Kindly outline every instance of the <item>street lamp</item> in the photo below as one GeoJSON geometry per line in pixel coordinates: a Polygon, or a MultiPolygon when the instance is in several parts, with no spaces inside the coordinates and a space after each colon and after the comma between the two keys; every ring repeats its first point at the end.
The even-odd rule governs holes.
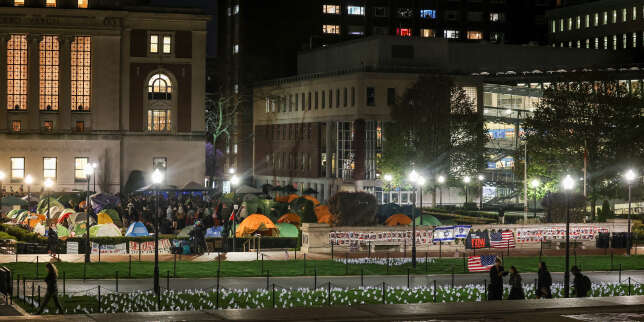
{"type": "Polygon", "coordinates": [[[469,176],[465,176],[463,179],[463,181],[465,185],[465,202],[464,207],[468,202],[468,186],[471,181],[471,178],[469,176]]]}
{"type": "Polygon", "coordinates": [[[537,189],[540,185],[540,181],[537,179],[533,179],[530,184],[531,186],[534,190],[534,218],[536,218],[537,212],[537,189]]]}
{"type": "Polygon", "coordinates": [[[631,243],[631,190],[633,181],[637,178],[637,176],[633,169],[629,169],[624,175],[625,180],[628,184],[628,200],[629,204],[627,222],[628,227],[627,228],[628,235],[627,240],[628,238],[627,245],[627,255],[631,256],[630,255],[631,243]]]}
{"type": "Polygon", "coordinates": [[[445,183],[446,179],[443,175],[440,175],[437,179],[437,180],[439,184],[440,197],[439,198],[439,204],[442,208],[442,190],[443,186],[441,186],[445,183]]]}
{"type": "Polygon", "coordinates": [[[236,169],[235,168],[231,168],[227,171],[231,174],[235,174],[236,173],[236,169]]]}
{"type": "Polygon", "coordinates": [[[483,195],[482,184],[485,178],[483,175],[479,174],[477,178],[478,178],[479,184],[480,193],[479,200],[479,209],[482,209],[482,201],[483,195]]]}
{"type": "Polygon", "coordinates": [[[53,187],[54,183],[51,179],[52,178],[48,178],[44,181],[44,185],[45,189],[47,192],[46,196],[47,200],[47,223],[49,226],[50,212],[51,208],[50,207],[50,189],[53,187]]]}
{"type": "Polygon", "coordinates": [[[155,252],[154,275],[154,291],[157,296],[157,301],[160,308],[160,291],[159,274],[158,251],[159,218],[159,191],[160,185],[164,179],[164,175],[157,167],[152,174],[152,181],[154,185],[155,193],[155,213],[154,217],[155,221],[155,252]]]}
{"type": "Polygon", "coordinates": [[[412,207],[412,265],[415,270],[416,266],[416,219],[415,221],[416,213],[415,209],[416,207],[416,190],[418,186],[421,197],[421,222],[422,220],[422,186],[425,182],[425,179],[421,176],[414,170],[408,175],[408,181],[412,182],[414,193],[414,197],[412,207]]]}
{"type": "Polygon", "coordinates": [[[94,171],[92,164],[86,163],[84,170],[87,181],[87,185],[86,208],[86,244],[87,248],[85,256],[85,262],[88,263],[91,261],[90,256],[91,254],[90,235],[90,187],[91,177],[94,171]]]}
{"type": "Polygon", "coordinates": [[[390,174],[385,174],[384,177],[383,177],[386,182],[391,183],[393,180],[393,176],[390,174]]]}
{"type": "MultiPolygon", "coordinates": [[[[233,232],[232,248],[233,252],[235,251],[236,233],[236,214],[238,205],[234,204],[233,207],[233,211],[232,215],[233,221],[233,229],[232,234],[233,232]]],[[[240,179],[237,175],[233,175],[231,179],[231,183],[233,187],[233,192],[236,193],[236,191],[235,187],[240,183],[240,179]]]]}
{"type": "Polygon", "coordinates": [[[30,203],[31,202],[30,187],[33,184],[34,180],[32,176],[31,175],[27,175],[24,180],[24,182],[27,186],[28,192],[28,203],[30,203]]]}
{"type": "Polygon", "coordinates": [[[564,283],[564,297],[567,298],[569,297],[569,284],[570,280],[569,271],[569,230],[570,226],[569,209],[569,192],[574,188],[575,184],[575,180],[568,174],[562,181],[562,188],[563,186],[566,202],[566,249],[565,260],[564,283]]]}
{"type": "Polygon", "coordinates": [[[2,171],[0,171],[0,198],[3,197],[4,192],[3,189],[3,183],[6,177],[6,174],[2,171]]]}

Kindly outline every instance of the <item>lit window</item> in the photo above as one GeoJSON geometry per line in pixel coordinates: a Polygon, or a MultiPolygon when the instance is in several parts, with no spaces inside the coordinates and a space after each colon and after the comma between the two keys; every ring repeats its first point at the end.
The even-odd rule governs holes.
{"type": "Polygon", "coordinates": [[[7,79],[7,100],[8,98],[7,108],[13,110],[27,110],[27,44],[26,35],[11,35],[11,36],[7,44],[7,66],[8,70],[7,79]]]}
{"type": "Polygon", "coordinates": [[[53,157],[45,157],[43,160],[43,178],[48,179],[46,178],[54,179],[56,178],[57,158],[53,157]]]}
{"type": "Polygon", "coordinates": [[[172,37],[168,35],[164,36],[163,37],[163,53],[166,54],[170,54],[172,51],[172,37]]]}
{"type": "Polygon", "coordinates": [[[613,35],[613,50],[617,50],[618,44],[617,45],[618,39],[617,35],[613,35]]]}
{"type": "Polygon", "coordinates": [[[24,6],[24,0],[14,0],[14,6],[24,6]]]}
{"type": "Polygon", "coordinates": [[[623,45],[623,49],[626,49],[627,47],[628,38],[627,34],[623,34],[622,45],[623,45]]]}
{"type": "Polygon", "coordinates": [[[617,21],[617,10],[613,10],[612,13],[612,23],[616,23],[617,21]]]}
{"type": "Polygon", "coordinates": [[[85,172],[85,168],[86,168],[90,160],[86,157],[77,157],[75,158],[74,171],[75,181],[78,182],[83,182],[87,181],[87,177],[85,172]]]}
{"type": "Polygon", "coordinates": [[[559,24],[559,31],[562,32],[564,31],[564,19],[560,19],[559,24]]]}
{"type": "Polygon", "coordinates": [[[444,30],[444,38],[451,39],[456,39],[460,38],[460,31],[458,30],[444,30]]]}
{"type": "Polygon", "coordinates": [[[154,74],[150,79],[148,83],[148,99],[155,100],[171,100],[172,96],[172,84],[168,76],[164,74],[154,74]]]}
{"type": "Polygon", "coordinates": [[[338,25],[323,25],[322,28],[324,34],[340,34],[340,26],[338,25]]]}
{"type": "Polygon", "coordinates": [[[155,132],[166,132],[171,130],[171,110],[148,110],[148,131],[155,132]]]}
{"type": "Polygon", "coordinates": [[[556,33],[556,20],[552,20],[551,32],[554,33],[556,33]]]}
{"type": "Polygon", "coordinates": [[[609,12],[605,11],[603,13],[603,19],[602,24],[605,25],[608,23],[608,13],[609,12]]]}
{"type": "Polygon", "coordinates": [[[585,41],[585,47],[586,49],[590,49],[590,39],[587,38],[585,41]]]}
{"type": "Polygon", "coordinates": [[[579,40],[577,40],[576,46],[577,48],[581,48],[581,41],[579,40]]]}
{"type": "Polygon", "coordinates": [[[150,35],[150,53],[158,53],[159,39],[159,35],[153,34],[154,35],[150,35]]]}
{"type": "Polygon", "coordinates": [[[408,37],[412,36],[412,30],[409,28],[397,28],[396,30],[396,34],[397,36],[408,37]]]}
{"type": "Polygon", "coordinates": [[[71,89],[72,111],[89,111],[91,106],[90,104],[91,90],[91,37],[87,36],[80,36],[75,38],[71,45],[71,89]]]}
{"type": "Polygon", "coordinates": [[[599,49],[599,38],[596,37],[595,40],[595,44],[594,48],[597,49],[599,49]]]}
{"type": "Polygon", "coordinates": [[[504,39],[504,33],[502,32],[492,32],[490,35],[490,41],[495,42],[495,43],[502,42],[504,39]]]}
{"type": "Polygon", "coordinates": [[[25,176],[25,158],[23,157],[12,157],[11,160],[11,177],[12,181],[18,181],[22,180],[25,176]]]}
{"type": "Polygon", "coordinates": [[[234,44],[233,47],[233,54],[235,54],[239,53],[239,46],[238,44],[234,44]]]}
{"type": "Polygon", "coordinates": [[[234,4],[233,10],[233,14],[238,14],[240,9],[239,5],[237,3],[235,6],[234,4]]]}
{"type": "Polygon", "coordinates": [[[605,35],[603,39],[604,45],[604,50],[607,50],[608,48],[608,37],[606,36],[605,35]]]}
{"type": "Polygon", "coordinates": [[[632,9],[632,19],[634,22],[637,18],[637,7],[634,6],[632,9]]]}
{"type": "Polygon", "coordinates": [[[585,15],[585,28],[589,28],[590,26],[590,15],[586,14],[588,15],[585,15]]]}
{"type": "Polygon", "coordinates": [[[45,5],[47,7],[56,7],[56,0],[46,0],[45,5]]]}
{"type": "Polygon", "coordinates": [[[637,34],[638,33],[634,32],[632,34],[632,47],[635,48],[637,47],[637,34]]]}
{"type": "Polygon", "coordinates": [[[12,131],[15,132],[21,132],[21,121],[19,120],[12,120],[12,124],[11,122],[12,127],[12,131]]]}
{"type": "Polygon", "coordinates": [[[420,17],[424,19],[436,19],[436,10],[430,9],[421,9],[420,12],[420,17]]]}
{"type": "Polygon", "coordinates": [[[88,0],[78,0],[77,5],[78,8],[88,8],[88,0]]]}
{"type": "Polygon", "coordinates": [[[567,26],[568,26],[567,30],[572,30],[573,28],[573,23],[572,18],[568,18],[567,21],[567,26]]]}
{"type": "Polygon", "coordinates": [[[478,31],[468,31],[467,34],[467,39],[474,40],[479,40],[483,39],[483,35],[482,32],[478,31]]]}
{"type": "Polygon", "coordinates": [[[581,18],[582,17],[578,16],[576,18],[576,29],[580,29],[581,27],[581,18]]]}
{"type": "Polygon", "coordinates": [[[622,22],[626,22],[627,20],[627,10],[628,9],[624,8],[622,10],[622,22]]]}
{"type": "Polygon", "coordinates": [[[593,25],[596,26],[600,25],[599,24],[599,15],[600,14],[596,13],[594,15],[594,21],[593,25]]]}
{"type": "Polygon", "coordinates": [[[340,6],[338,5],[323,5],[323,13],[328,14],[332,14],[336,15],[340,14],[340,6]]]}
{"type": "MultiPolygon", "coordinates": [[[[501,22],[502,20],[502,14],[500,13],[490,13],[489,16],[489,21],[494,22],[501,22]]],[[[553,33],[555,30],[555,28],[553,28],[553,33]]],[[[554,22],[553,20],[553,24],[554,26],[554,22]]]]}
{"type": "Polygon", "coordinates": [[[57,36],[43,36],[40,45],[40,110],[54,111],[58,109],[58,91],[59,83],[58,79],[59,73],[59,42],[57,36]]]}
{"type": "Polygon", "coordinates": [[[436,37],[435,30],[431,29],[421,29],[421,37],[426,38],[432,38],[436,37]]]}
{"type": "Polygon", "coordinates": [[[233,146],[233,153],[236,154],[238,153],[238,146],[239,145],[235,144],[233,146]]]}
{"type": "Polygon", "coordinates": [[[350,15],[364,15],[364,7],[362,6],[347,6],[347,14],[350,15]]]}

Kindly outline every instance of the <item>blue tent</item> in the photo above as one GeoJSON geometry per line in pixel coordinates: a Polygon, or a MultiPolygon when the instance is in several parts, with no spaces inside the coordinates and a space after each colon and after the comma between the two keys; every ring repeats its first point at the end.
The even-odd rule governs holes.
{"type": "Polygon", "coordinates": [[[205,236],[205,238],[218,238],[222,237],[223,226],[220,226],[216,227],[211,227],[207,229],[205,236]]]}
{"type": "Polygon", "coordinates": [[[133,223],[132,223],[127,230],[126,234],[124,235],[127,237],[135,237],[148,236],[149,234],[147,229],[143,223],[138,221],[133,223]]]}

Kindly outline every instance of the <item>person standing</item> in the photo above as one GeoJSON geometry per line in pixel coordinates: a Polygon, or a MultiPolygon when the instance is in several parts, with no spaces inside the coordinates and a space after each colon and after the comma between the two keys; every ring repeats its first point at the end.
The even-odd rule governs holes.
{"type": "Polygon", "coordinates": [[[589,292],[592,287],[590,279],[585,275],[582,274],[580,270],[577,266],[573,266],[571,269],[572,274],[574,275],[574,279],[573,283],[574,287],[574,293],[576,297],[587,297],[589,292]]]}
{"type": "Polygon", "coordinates": [[[490,283],[488,293],[488,300],[502,300],[503,294],[503,276],[505,276],[509,273],[506,271],[504,271],[504,267],[501,264],[501,260],[496,257],[494,266],[490,270],[490,283]]]}
{"type": "Polygon", "coordinates": [[[58,273],[57,269],[53,263],[48,263],[47,265],[48,273],[45,279],[46,284],[47,288],[46,294],[43,301],[40,305],[36,315],[40,315],[48,304],[52,297],[56,306],[60,313],[65,313],[60,303],[58,298],[58,294],[57,283],[58,273]]]}
{"type": "Polygon", "coordinates": [[[509,296],[507,300],[520,300],[525,299],[524,291],[522,285],[522,279],[520,275],[514,266],[510,266],[510,274],[509,283],[511,287],[509,296]]]}
{"type": "Polygon", "coordinates": [[[57,251],[56,250],[58,242],[58,237],[57,233],[55,229],[56,225],[52,222],[49,227],[48,236],[48,249],[50,256],[55,258],[56,256],[57,251]]]}
{"type": "Polygon", "coordinates": [[[539,264],[538,274],[537,289],[536,295],[537,299],[544,298],[548,299],[552,298],[551,290],[552,280],[550,272],[548,271],[546,263],[542,261],[539,264]]]}

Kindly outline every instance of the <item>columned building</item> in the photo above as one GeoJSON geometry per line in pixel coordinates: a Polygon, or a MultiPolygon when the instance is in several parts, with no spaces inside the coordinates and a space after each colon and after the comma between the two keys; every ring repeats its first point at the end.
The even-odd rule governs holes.
{"type": "Polygon", "coordinates": [[[48,178],[54,180],[57,191],[69,191],[86,187],[84,168],[87,163],[96,163],[97,191],[119,192],[133,170],[148,174],[156,167],[167,172],[167,184],[180,186],[190,181],[202,182],[205,170],[204,119],[206,27],[209,17],[194,11],[142,7],[135,0],[122,2],[83,0],[45,0],[19,1],[3,1],[0,14],[0,170],[6,174],[4,189],[18,190],[27,174],[35,178],[31,191],[41,190],[41,182],[48,178]]]}

